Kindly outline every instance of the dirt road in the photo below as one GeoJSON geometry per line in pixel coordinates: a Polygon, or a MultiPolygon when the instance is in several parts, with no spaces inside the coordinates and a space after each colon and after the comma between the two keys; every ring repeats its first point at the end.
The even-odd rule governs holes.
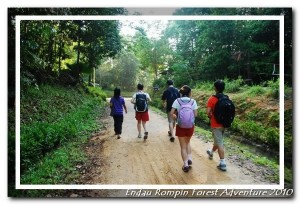
{"type": "MultiPolygon", "coordinates": [[[[213,160],[209,160],[205,150],[213,145],[202,141],[200,136],[193,136],[191,142],[193,161],[192,169],[187,174],[181,170],[183,164],[180,153],[180,146],[177,138],[174,142],[170,142],[167,134],[168,128],[168,123],[166,118],[150,110],[149,109],[150,120],[147,125],[149,136],[146,142],[141,138],[136,137],[138,134],[136,126],[135,114],[132,105],[127,98],[126,103],[129,112],[124,116],[123,131],[120,140],[114,135],[113,126],[113,119],[110,117],[106,120],[107,128],[106,132],[92,138],[88,144],[87,151],[94,166],[89,169],[84,178],[84,184],[136,185],[234,185],[247,185],[245,184],[259,185],[266,184],[266,182],[261,182],[249,174],[245,174],[241,168],[227,160],[228,168],[226,172],[222,172],[216,168],[219,160],[216,153],[213,160]]],[[[111,191],[106,196],[114,196],[111,191]]]]}

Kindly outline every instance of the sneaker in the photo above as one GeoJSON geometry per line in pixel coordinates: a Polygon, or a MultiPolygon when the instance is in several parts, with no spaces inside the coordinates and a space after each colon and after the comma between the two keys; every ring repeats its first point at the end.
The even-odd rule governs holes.
{"type": "Polygon", "coordinates": [[[211,150],[208,150],[206,151],[209,157],[209,159],[211,159],[212,161],[213,157],[213,152],[212,154],[211,150]]]}
{"type": "Polygon", "coordinates": [[[189,166],[183,166],[182,169],[184,172],[188,172],[190,168],[189,166]]]}
{"type": "Polygon", "coordinates": [[[220,164],[216,166],[218,167],[217,168],[223,171],[226,171],[227,167],[226,169],[226,164],[220,164]]]}
{"type": "Polygon", "coordinates": [[[168,136],[172,136],[171,132],[169,130],[168,132],[168,136]]]}
{"type": "Polygon", "coordinates": [[[120,139],[122,137],[119,135],[118,134],[117,139],[120,139]]]}
{"type": "Polygon", "coordinates": [[[144,135],[144,139],[145,141],[148,137],[148,132],[145,132],[144,135]]]}
{"type": "Polygon", "coordinates": [[[192,160],[188,160],[188,164],[189,166],[192,165],[192,160]]]}
{"type": "Polygon", "coordinates": [[[138,137],[139,138],[143,137],[139,134],[138,137]]]}
{"type": "Polygon", "coordinates": [[[173,138],[172,136],[170,139],[171,142],[174,142],[175,140],[174,136],[173,138]]]}

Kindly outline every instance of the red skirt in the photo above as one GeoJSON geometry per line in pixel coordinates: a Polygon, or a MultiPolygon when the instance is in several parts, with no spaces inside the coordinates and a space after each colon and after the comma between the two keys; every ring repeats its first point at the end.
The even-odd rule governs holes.
{"type": "Polygon", "coordinates": [[[148,112],[136,112],[135,118],[137,119],[135,120],[142,121],[149,121],[149,116],[148,112]]]}
{"type": "Polygon", "coordinates": [[[191,137],[193,135],[194,131],[194,127],[190,128],[180,128],[177,124],[176,127],[175,135],[179,137],[191,137]]]}

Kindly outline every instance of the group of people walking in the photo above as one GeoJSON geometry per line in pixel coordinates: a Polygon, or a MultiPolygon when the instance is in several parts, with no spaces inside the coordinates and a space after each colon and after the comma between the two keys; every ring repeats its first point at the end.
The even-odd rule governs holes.
{"type": "MultiPolygon", "coordinates": [[[[175,88],[172,80],[168,80],[167,83],[168,88],[163,93],[161,97],[162,102],[167,114],[168,120],[168,134],[171,142],[175,142],[175,136],[177,136],[180,145],[181,155],[183,163],[182,170],[187,173],[190,169],[192,164],[192,153],[190,141],[194,133],[195,123],[194,123],[198,107],[197,102],[192,97],[192,89],[187,85],[182,86],[179,90],[175,88]]],[[[214,110],[218,99],[216,96],[222,94],[225,88],[225,83],[221,79],[214,82],[215,95],[212,95],[208,100],[206,106],[206,113],[210,121],[210,125],[212,130],[213,144],[212,148],[205,151],[208,155],[209,159],[213,159],[214,153],[217,152],[221,161],[217,164],[217,168],[223,171],[227,169],[225,160],[224,145],[223,141],[225,128],[222,124],[217,121],[214,114],[214,110]]],[[[142,84],[137,84],[137,92],[132,96],[131,103],[134,104],[135,113],[135,117],[137,121],[138,138],[143,138],[145,142],[148,137],[148,133],[146,124],[149,120],[148,105],[151,100],[149,94],[143,91],[144,87],[142,84]]],[[[117,139],[121,138],[123,118],[123,109],[127,114],[127,108],[124,99],[121,95],[119,87],[114,90],[114,95],[110,101],[110,105],[114,122],[114,127],[115,135],[117,135],[117,139]]]]}

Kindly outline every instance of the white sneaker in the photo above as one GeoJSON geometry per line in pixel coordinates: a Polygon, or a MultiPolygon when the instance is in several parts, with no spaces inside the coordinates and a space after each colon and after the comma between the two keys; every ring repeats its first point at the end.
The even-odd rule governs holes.
{"type": "Polygon", "coordinates": [[[221,162],[218,166],[217,164],[217,168],[223,171],[226,171],[227,169],[227,168],[226,164],[221,164],[221,162]]]}
{"type": "Polygon", "coordinates": [[[213,159],[213,155],[212,151],[208,149],[207,151],[206,151],[209,157],[209,159],[213,160],[211,159],[213,159]]]}

